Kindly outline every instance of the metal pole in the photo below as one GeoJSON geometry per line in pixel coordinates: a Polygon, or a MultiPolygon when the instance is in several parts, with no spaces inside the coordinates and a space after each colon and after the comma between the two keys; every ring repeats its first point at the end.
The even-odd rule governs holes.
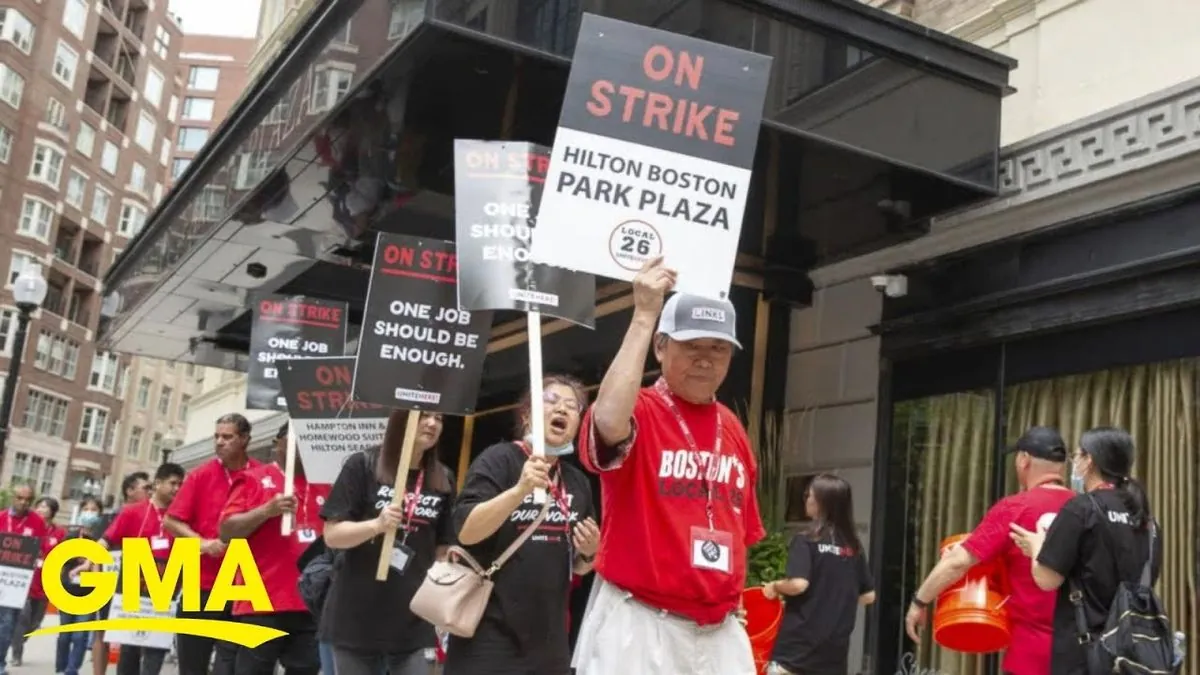
{"type": "Polygon", "coordinates": [[[3,397],[0,401],[0,470],[2,468],[6,446],[10,431],[12,410],[16,394],[17,381],[20,373],[20,368],[29,324],[32,312],[36,307],[26,304],[18,303],[18,321],[10,364],[4,388],[3,397]]]}

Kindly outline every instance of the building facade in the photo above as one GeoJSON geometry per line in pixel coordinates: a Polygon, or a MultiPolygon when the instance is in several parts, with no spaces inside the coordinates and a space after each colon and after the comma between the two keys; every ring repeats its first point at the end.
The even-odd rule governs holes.
{"type": "Polygon", "coordinates": [[[165,4],[132,0],[19,0],[0,9],[0,214],[0,239],[7,254],[6,287],[0,294],[0,330],[4,373],[11,358],[24,358],[0,480],[5,487],[21,481],[32,483],[38,493],[72,498],[87,492],[97,494],[113,472],[113,446],[128,376],[128,358],[94,348],[101,308],[101,278],[130,240],[140,232],[152,207],[165,192],[173,123],[168,104],[178,92],[174,78],[181,31],[165,4]],[[12,354],[16,315],[8,288],[26,265],[39,265],[50,286],[47,298],[30,323],[24,355],[12,354]]]}
{"type": "Polygon", "coordinates": [[[249,79],[248,67],[255,48],[255,39],[197,34],[184,36],[179,61],[178,73],[183,82],[182,98],[179,104],[179,124],[171,160],[171,174],[173,181],[186,170],[195,154],[204,144],[245,90],[249,79]]]}

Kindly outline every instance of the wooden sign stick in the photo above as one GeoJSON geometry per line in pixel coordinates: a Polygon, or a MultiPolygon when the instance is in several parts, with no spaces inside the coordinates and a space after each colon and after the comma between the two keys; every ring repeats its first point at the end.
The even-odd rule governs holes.
{"type": "MultiPolygon", "coordinates": [[[[532,454],[539,457],[545,457],[545,436],[542,339],[541,317],[539,312],[527,312],[527,324],[530,384],[530,432],[533,444],[532,454]]],[[[547,495],[545,488],[536,488],[533,497],[534,504],[542,505],[546,503],[547,495]]]]}
{"type": "MultiPolygon", "coordinates": [[[[417,410],[409,410],[400,458],[397,464],[392,505],[402,506],[406,495],[408,474],[416,440],[421,413],[417,410]]],[[[391,552],[394,546],[396,537],[396,529],[391,529],[385,534],[381,550],[376,575],[376,581],[386,581],[391,560],[391,552]]]]}
{"type": "MultiPolygon", "coordinates": [[[[297,459],[297,438],[292,421],[289,419],[286,440],[285,477],[284,495],[289,497],[294,495],[294,489],[295,467],[297,459]]],[[[294,523],[294,513],[284,513],[281,522],[281,534],[285,537],[290,537],[293,531],[294,523]]]]}

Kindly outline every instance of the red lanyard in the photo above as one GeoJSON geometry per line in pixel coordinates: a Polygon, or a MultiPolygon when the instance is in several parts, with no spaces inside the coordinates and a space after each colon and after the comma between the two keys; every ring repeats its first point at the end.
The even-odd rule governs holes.
{"type": "Polygon", "coordinates": [[[157,507],[152,500],[148,500],[148,508],[139,527],[138,534],[139,538],[145,536],[145,526],[151,511],[155,512],[158,522],[158,537],[162,537],[164,533],[163,514],[157,507]]]}
{"type": "MultiPolygon", "coordinates": [[[[704,476],[706,488],[706,515],[710,532],[715,529],[713,493],[715,489],[715,479],[720,470],[720,462],[722,454],[722,439],[723,425],[721,411],[717,409],[716,416],[714,445],[711,458],[705,469],[704,476]]],[[[667,387],[665,380],[661,376],[654,386],[656,391],[674,415],[680,430],[692,452],[699,454],[700,450],[690,429],[674,401],[667,387]]]]}
{"type": "Polygon", "coordinates": [[[424,478],[424,470],[420,470],[413,492],[407,498],[405,512],[405,521],[403,527],[406,534],[412,530],[412,523],[418,503],[421,499],[421,494],[424,478]]]}
{"type": "Polygon", "coordinates": [[[304,529],[308,529],[307,512],[308,495],[311,485],[306,482],[302,493],[297,495],[298,505],[297,516],[296,521],[299,526],[304,529]]]}
{"type": "Polygon", "coordinates": [[[30,516],[29,512],[19,520],[14,523],[11,510],[7,510],[5,513],[6,519],[6,527],[4,531],[19,534],[23,534],[24,526],[30,516]]]}
{"type": "MultiPolygon", "coordinates": [[[[566,492],[561,480],[561,469],[555,476],[553,481],[549,487],[549,491],[563,515],[569,520],[570,516],[570,510],[566,492]]],[[[526,443],[518,441],[517,444],[527,456],[532,456],[532,450],[528,447],[526,443]]]]}

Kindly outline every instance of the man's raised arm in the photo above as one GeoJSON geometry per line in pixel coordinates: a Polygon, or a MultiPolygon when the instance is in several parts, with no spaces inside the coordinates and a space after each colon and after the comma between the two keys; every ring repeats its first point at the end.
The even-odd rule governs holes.
{"type": "Polygon", "coordinates": [[[644,374],[645,362],[666,295],[675,285],[676,272],[663,266],[662,256],[649,260],[632,282],[634,302],[633,316],[620,348],[604,376],[593,407],[592,420],[598,441],[607,446],[614,446],[628,440],[632,433],[631,419],[644,374]]]}

